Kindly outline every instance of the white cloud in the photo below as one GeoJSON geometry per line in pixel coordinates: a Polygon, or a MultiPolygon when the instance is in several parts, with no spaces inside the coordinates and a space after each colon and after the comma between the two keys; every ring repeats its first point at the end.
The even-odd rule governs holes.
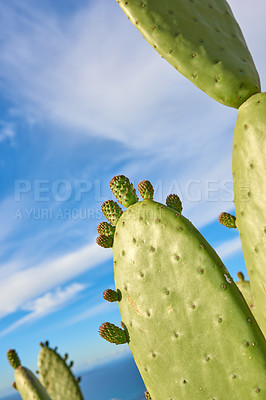
{"type": "Polygon", "coordinates": [[[48,292],[41,296],[33,300],[28,301],[27,303],[23,305],[22,309],[31,312],[23,317],[19,319],[15,322],[0,332],[0,337],[4,336],[15,330],[21,326],[25,324],[36,320],[47,315],[55,312],[63,307],[71,301],[76,296],[85,289],[85,285],[77,283],[73,283],[62,290],[59,286],[54,292],[48,292]]]}
{"type": "MultiPolygon", "coordinates": [[[[96,244],[91,244],[59,258],[44,262],[29,268],[24,267],[23,270],[17,271],[12,274],[5,277],[1,280],[0,305],[0,318],[23,307],[36,297],[41,295],[47,291],[60,285],[81,274],[85,271],[94,267],[111,257],[111,251],[104,251],[96,244]]],[[[41,301],[50,300],[45,298],[41,301]]],[[[40,302],[40,305],[45,304],[40,302]]]]}
{"type": "Polygon", "coordinates": [[[229,241],[223,243],[215,248],[216,251],[220,258],[224,260],[237,253],[241,251],[242,247],[241,246],[240,238],[238,237],[233,239],[232,239],[229,241]]]}
{"type": "Polygon", "coordinates": [[[16,131],[14,123],[4,121],[0,121],[0,143],[6,140],[7,140],[12,143],[14,139],[16,131]]]}

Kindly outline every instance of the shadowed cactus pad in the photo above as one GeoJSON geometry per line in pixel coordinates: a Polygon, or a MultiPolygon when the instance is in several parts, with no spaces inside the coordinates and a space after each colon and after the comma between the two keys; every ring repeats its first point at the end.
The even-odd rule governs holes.
{"type": "Polygon", "coordinates": [[[230,275],[218,256],[196,228],[183,216],[172,208],[150,200],[145,200],[130,206],[123,214],[117,223],[113,246],[114,268],[116,289],[121,292],[121,299],[118,304],[130,348],[148,391],[152,399],[192,400],[220,399],[250,400],[262,398],[266,390],[265,384],[266,362],[265,358],[266,346],[263,336],[249,308],[230,275]]]}
{"type": "Polygon", "coordinates": [[[226,0],[150,0],[129,0],[125,1],[117,0],[117,2],[128,17],[145,38],[170,64],[198,87],[219,102],[228,106],[237,108],[251,95],[260,91],[259,77],[241,31],[226,0]]]}
{"type": "Polygon", "coordinates": [[[49,394],[53,400],[83,400],[82,394],[78,384],[79,379],[76,379],[71,370],[73,364],[72,360],[67,366],[66,362],[67,356],[66,354],[64,358],[59,355],[56,350],[49,347],[47,342],[44,344],[41,343],[41,348],[38,359],[39,377],[40,381],[46,389],[49,394]]]}
{"type": "Polygon", "coordinates": [[[225,227],[232,228],[236,228],[236,217],[228,213],[224,212],[223,212],[219,215],[218,219],[219,223],[225,226],[225,227]]]}

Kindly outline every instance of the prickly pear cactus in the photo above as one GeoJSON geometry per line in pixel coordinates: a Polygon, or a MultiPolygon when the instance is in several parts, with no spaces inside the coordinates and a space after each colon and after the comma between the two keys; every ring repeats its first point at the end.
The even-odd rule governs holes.
{"type": "Polygon", "coordinates": [[[177,70],[211,97],[219,102],[228,106],[237,108],[251,95],[260,91],[260,84],[259,77],[244,38],[228,4],[225,0],[126,0],[117,0],[118,4],[147,41],[177,70]]]}
{"type": "Polygon", "coordinates": [[[245,281],[244,275],[242,272],[238,272],[237,275],[239,280],[236,283],[236,284],[244,297],[252,312],[256,319],[254,301],[254,297],[251,291],[250,282],[246,280],[245,281]]]}
{"type": "Polygon", "coordinates": [[[232,164],[235,200],[236,220],[237,227],[239,231],[247,269],[256,307],[256,314],[262,330],[266,337],[266,224],[266,156],[265,152],[266,148],[266,93],[261,93],[253,96],[240,107],[234,133],[233,142],[233,162],[232,164]]]}
{"type": "Polygon", "coordinates": [[[53,400],[83,400],[83,398],[79,385],[80,378],[76,379],[73,374],[71,370],[73,364],[72,360],[68,365],[66,361],[68,357],[66,353],[63,359],[57,352],[57,349],[53,349],[49,347],[49,343],[45,341],[45,344],[41,343],[41,349],[39,355],[38,361],[39,377],[40,381],[47,391],[53,400]]]}
{"type": "Polygon", "coordinates": [[[14,375],[15,379],[13,386],[17,390],[18,390],[23,400],[51,400],[45,388],[41,384],[35,375],[27,368],[22,366],[15,350],[12,349],[7,352],[7,357],[11,366],[15,369],[14,375]]]}
{"type": "MultiPolygon", "coordinates": [[[[266,342],[248,306],[229,273],[216,253],[192,224],[175,209],[146,198],[142,201],[130,205],[124,213],[119,215],[116,225],[113,245],[114,271],[116,288],[121,294],[119,305],[124,333],[120,329],[108,323],[103,324],[100,329],[101,336],[115,344],[128,342],[150,396],[154,400],[168,399],[177,400],[204,400],[209,399],[226,400],[230,399],[243,400],[262,399],[266,392],[265,380],[266,368],[266,342]]],[[[120,198],[119,193],[115,192],[116,197],[120,198]]]]}

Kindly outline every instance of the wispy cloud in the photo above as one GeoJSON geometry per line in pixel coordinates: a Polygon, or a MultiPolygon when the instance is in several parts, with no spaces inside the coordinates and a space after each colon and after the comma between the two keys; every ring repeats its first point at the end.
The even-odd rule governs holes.
{"type": "Polygon", "coordinates": [[[17,271],[1,280],[0,305],[0,318],[17,310],[22,308],[27,304],[39,304],[37,303],[30,303],[33,299],[62,284],[76,277],[85,271],[94,267],[111,257],[111,253],[107,251],[101,251],[102,249],[94,243],[66,255],[28,268],[25,265],[23,270],[17,271]]]}
{"type": "Polygon", "coordinates": [[[51,291],[46,293],[42,296],[30,301],[23,305],[22,309],[25,311],[30,311],[27,315],[19,319],[15,322],[0,332],[0,337],[7,335],[21,326],[34,321],[57,311],[68,304],[75,296],[85,289],[85,285],[74,283],[63,289],[58,288],[53,292],[51,291]]]}
{"type": "Polygon", "coordinates": [[[241,251],[241,242],[239,237],[232,239],[229,241],[223,243],[215,248],[215,249],[218,254],[223,260],[227,259],[231,256],[241,251]]]}
{"type": "Polygon", "coordinates": [[[16,133],[16,129],[14,123],[4,121],[0,121],[0,143],[6,140],[8,140],[12,144],[16,133]]]}

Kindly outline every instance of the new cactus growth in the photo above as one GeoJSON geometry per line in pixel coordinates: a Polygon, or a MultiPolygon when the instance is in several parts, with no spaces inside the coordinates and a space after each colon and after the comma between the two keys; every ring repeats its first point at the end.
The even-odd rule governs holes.
{"type": "Polygon", "coordinates": [[[266,390],[265,383],[266,345],[265,340],[248,306],[229,273],[216,253],[192,224],[174,208],[146,199],[130,206],[120,218],[116,226],[113,247],[115,283],[122,296],[119,305],[124,330],[106,322],[100,328],[101,336],[115,344],[128,342],[145,384],[152,399],[192,400],[219,399],[250,400],[266,390]]]}
{"type": "Polygon", "coordinates": [[[174,194],[171,194],[167,196],[166,201],[166,205],[174,209],[180,213],[182,212],[182,203],[178,195],[174,194]]]}
{"type": "Polygon", "coordinates": [[[110,187],[112,192],[116,197],[119,203],[120,203],[125,207],[127,207],[132,204],[137,203],[138,199],[136,195],[136,191],[133,186],[129,181],[124,175],[114,176],[110,183],[110,187]]]}
{"type": "Polygon", "coordinates": [[[101,222],[97,227],[97,232],[101,235],[113,237],[115,232],[115,230],[114,226],[109,223],[103,222],[101,222]]]}
{"type": "Polygon", "coordinates": [[[143,200],[148,199],[153,200],[154,190],[152,184],[147,180],[142,180],[138,185],[138,189],[141,196],[143,200]]]}
{"type": "Polygon", "coordinates": [[[218,219],[219,223],[225,226],[225,227],[232,228],[236,228],[236,217],[228,213],[224,212],[223,212],[219,215],[218,219]]]}
{"type": "Polygon", "coordinates": [[[113,238],[110,236],[101,235],[96,238],[96,243],[100,246],[105,248],[109,248],[112,247],[113,243],[113,238]]]}
{"type": "Polygon", "coordinates": [[[112,200],[107,200],[107,201],[103,203],[101,209],[103,214],[110,223],[111,221],[111,224],[116,225],[123,212],[122,210],[117,203],[112,200]]]}
{"type": "Polygon", "coordinates": [[[111,289],[106,289],[103,293],[103,297],[106,301],[111,302],[115,302],[120,300],[120,296],[119,296],[118,292],[111,289]]]}
{"type": "Polygon", "coordinates": [[[115,325],[108,322],[105,322],[100,326],[99,331],[100,336],[111,343],[113,343],[117,345],[120,344],[124,344],[128,342],[127,334],[126,334],[125,330],[124,330],[120,328],[115,325]]]}

